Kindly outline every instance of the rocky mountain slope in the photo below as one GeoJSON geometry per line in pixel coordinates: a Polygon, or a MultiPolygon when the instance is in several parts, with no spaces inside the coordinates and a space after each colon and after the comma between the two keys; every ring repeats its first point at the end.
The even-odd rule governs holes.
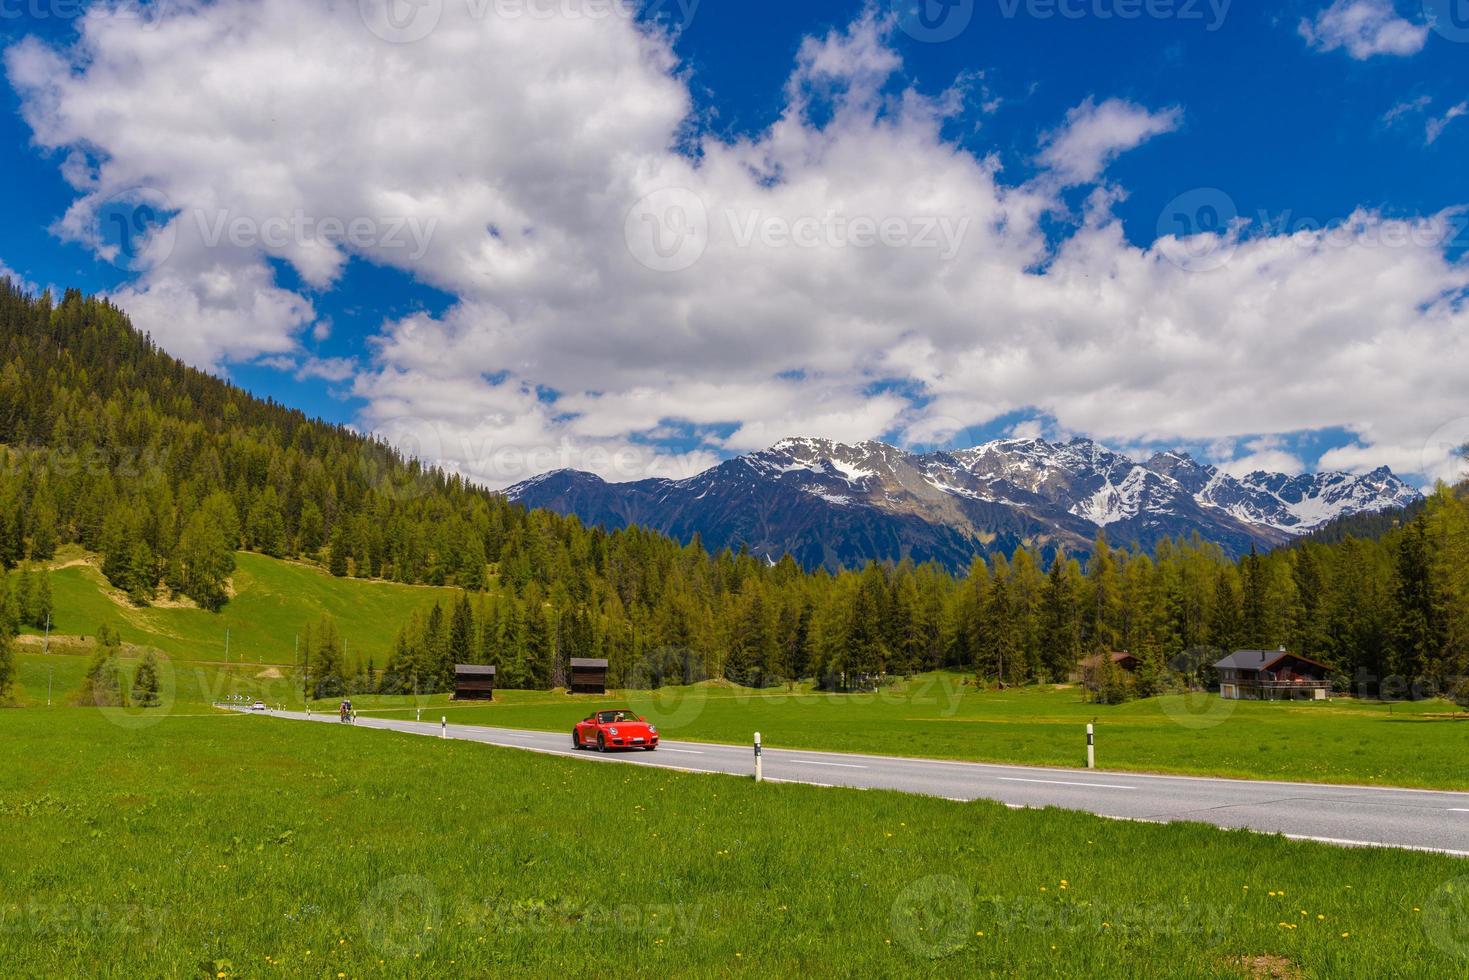
{"type": "Polygon", "coordinates": [[[512,499],[613,529],[634,523],[686,540],[698,534],[709,547],[743,547],[774,560],[789,552],[804,567],[846,568],[872,560],[933,560],[958,571],[976,556],[1025,544],[1083,554],[1103,530],[1113,545],[1153,547],[1160,539],[1197,533],[1233,554],[1281,545],[1338,517],[1399,507],[1419,499],[1418,492],[1385,469],[1363,475],[1324,473],[1293,477],[1261,472],[1237,478],[1181,453],[1161,453],[1142,464],[1083,438],[1062,444],[1036,439],[1003,440],[960,451],[913,454],[876,441],[851,445],[816,439],[790,439],[760,453],[732,459],[685,481],[654,479],[613,485],[589,473],[559,470],[507,490],[512,499]]]}

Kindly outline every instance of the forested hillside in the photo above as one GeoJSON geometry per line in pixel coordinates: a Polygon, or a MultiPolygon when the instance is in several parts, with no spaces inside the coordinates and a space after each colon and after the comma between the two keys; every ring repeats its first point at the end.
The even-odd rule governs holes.
{"type": "MultiPolygon", "coordinates": [[[[442,690],[455,661],[497,662],[504,683],[535,687],[556,686],[573,656],[606,656],[616,684],[727,678],[755,685],[809,676],[828,680],[954,665],[1008,683],[1065,679],[1088,652],[1127,648],[1144,658],[1144,688],[1163,683],[1164,665],[1239,646],[1287,646],[1375,689],[1375,678],[1398,675],[1438,681],[1469,671],[1469,507],[1446,491],[1436,496],[1407,524],[1370,541],[1311,542],[1234,562],[1209,542],[1164,542],[1151,554],[1118,551],[1099,541],[1085,566],[1064,556],[1047,566],[1030,549],[975,562],[967,577],[954,578],[933,565],[874,566],[833,575],[726,551],[716,555],[637,528],[608,533],[544,512],[530,512],[354,433],[250,395],[162,353],[107,302],[70,292],[57,304],[0,281],[0,441],[7,447],[0,489],[0,558],[8,569],[47,560],[63,542],[101,553],[106,577],[140,604],[185,595],[206,609],[223,606],[237,549],[319,563],[337,575],[460,586],[465,595],[407,623],[384,670],[370,681],[389,690],[442,690]]],[[[363,665],[346,662],[328,624],[308,643],[317,690],[334,690],[343,676],[361,678],[363,665]]],[[[38,581],[19,571],[3,582],[3,625],[11,630],[41,607],[38,581]]]]}

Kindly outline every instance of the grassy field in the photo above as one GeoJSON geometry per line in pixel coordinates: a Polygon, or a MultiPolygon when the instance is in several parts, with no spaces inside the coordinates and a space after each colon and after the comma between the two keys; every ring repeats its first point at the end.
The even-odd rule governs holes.
{"type": "Polygon", "coordinates": [[[109,587],[97,566],[76,551],[59,555],[58,567],[50,573],[54,610],[53,633],[92,637],[103,622],[114,625],[125,642],[152,647],[180,661],[224,662],[226,630],[229,632],[229,660],[268,665],[289,665],[295,662],[294,636],[326,614],[332,615],[350,651],[372,653],[380,667],[385,660],[397,632],[413,612],[438,600],[446,603],[458,593],[454,590],[335,578],[315,567],[242,552],[236,555],[237,568],[231,579],[236,594],[217,615],[197,608],[135,607],[109,587]]]}
{"type": "MultiPolygon", "coordinates": [[[[1170,696],[1113,707],[1086,704],[1075,689],[978,690],[955,675],[926,675],[875,695],[837,696],[801,689],[795,692],[752,691],[720,684],[574,699],[560,693],[501,691],[491,705],[453,705],[447,697],[353,697],[359,711],[386,717],[449,716],[456,723],[569,732],[573,723],[598,706],[631,706],[656,722],[671,739],[746,744],[758,729],[769,746],[1071,767],[1083,765],[1085,724],[1097,725],[1098,763],[1103,769],[1469,790],[1469,772],[1463,765],[1469,722],[1442,701],[1393,706],[1363,702],[1272,704],[1170,696]]],[[[230,696],[300,708],[304,703],[293,672],[269,665],[164,660],[164,709],[113,712],[135,726],[154,725],[171,713],[196,713],[230,696]]],[[[53,704],[67,705],[82,686],[89,649],[60,647],[62,655],[18,654],[17,702],[27,707],[45,706],[49,682],[53,704]]],[[[124,672],[130,675],[136,661],[124,658],[124,672]]],[[[319,702],[319,710],[335,711],[335,703],[319,702]]]]}
{"type": "Polygon", "coordinates": [[[175,718],[143,731],[113,725],[95,710],[0,711],[0,962],[14,976],[215,976],[672,975],[1228,977],[1365,977],[1464,977],[1469,970],[1469,864],[1444,857],[1388,851],[1349,851],[1191,825],[1155,826],[921,798],[661,772],[399,735],[242,716],[175,718]]]}
{"type": "MultiPolygon", "coordinates": [[[[446,698],[354,698],[360,710],[406,718],[419,708],[450,714],[457,723],[565,731],[595,705],[631,706],[655,720],[670,738],[745,744],[757,729],[772,746],[1076,767],[1084,762],[1084,725],[1096,723],[1099,765],[1109,769],[1468,790],[1469,718],[1444,701],[1391,705],[1344,700],[1328,704],[1225,702],[1213,696],[1167,697],[1116,706],[1087,705],[1075,688],[982,691],[958,674],[932,674],[868,695],[828,695],[803,687],[758,692],[719,683],[573,700],[562,694],[504,691],[492,706],[451,706],[446,698]]],[[[57,629],[49,656],[40,654],[39,638],[29,637],[18,647],[16,701],[36,706],[68,703],[80,688],[92,642],[74,639],[108,621],[120,627],[127,671],[145,646],[163,653],[165,710],[113,713],[138,727],[156,723],[168,713],[195,713],[230,695],[298,708],[302,703],[292,664],[292,635],[329,611],[354,651],[370,653],[382,665],[397,628],[418,608],[453,597],[453,591],[335,579],[318,569],[241,553],[235,580],[236,596],[220,614],[177,608],[136,609],[112,597],[94,564],[76,564],[80,554],[60,556],[62,566],[51,573],[57,629]],[[224,631],[231,632],[230,663],[224,663],[224,631]]]]}
{"type": "MultiPolygon", "coordinates": [[[[1085,724],[1097,724],[1098,766],[1111,769],[1310,781],[1469,789],[1464,759],[1469,742],[1469,718],[1455,717],[1453,705],[1438,701],[1396,706],[1353,701],[1326,704],[1226,702],[1212,696],[1172,696],[1112,707],[1086,704],[1076,689],[978,690],[956,675],[926,675],[875,695],[829,695],[808,690],[758,692],[714,685],[649,692],[620,692],[604,699],[572,699],[558,694],[503,692],[492,706],[451,706],[438,699],[429,710],[445,710],[456,723],[566,731],[593,705],[629,705],[657,722],[668,738],[746,744],[758,729],[769,746],[1062,766],[1084,765],[1085,724]]],[[[395,699],[354,699],[364,711],[408,718],[413,710],[395,699]]]]}

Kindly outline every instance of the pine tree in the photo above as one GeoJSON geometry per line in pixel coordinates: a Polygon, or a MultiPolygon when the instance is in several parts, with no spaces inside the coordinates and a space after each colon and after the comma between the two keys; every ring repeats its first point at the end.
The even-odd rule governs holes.
{"type": "Polygon", "coordinates": [[[1076,669],[1082,653],[1080,613],[1075,578],[1076,572],[1059,552],[1053,560],[1043,593],[1040,607],[1042,658],[1044,667],[1050,680],[1063,681],[1076,669]]]}
{"type": "Polygon", "coordinates": [[[314,500],[306,500],[301,507],[297,533],[299,552],[311,558],[318,553],[325,541],[324,521],[321,510],[314,500]]]}
{"type": "Polygon", "coordinates": [[[15,666],[13,642],[14,635],[2,625],[0,625],[0,701],[8,696],[15,677],[15,666]]]}
{"type": "Polygon", "coordinates": [[[142,659],[136,670],[132,687],[132,698],[139,707],[147,708],[158,707],[160,703],[160,680],[157,660],[151,649],[145,651],[142,659]]]}
{"type": "Polygon", "coordinates": [[[1394,567],[1393,605],[1395,615],[1392,634],[1393,654],[1392,668],[1395,673],[1415,677],[1442,675],[1445,643],[1441,612],[1432,569],[1434,558],[1427,516],[1421,513],[1406,529],[1398,544],[1394,567]]]}
{"type": "Polygon", "coordinates": [[[333,530],[330,545],[330,557],[329,570],[332,575],[338,577],[346,577],[349,573],[349,546],[345,527],[343,523],[338,523],[333,530]]]}
{"type": "Polygon", "coordinates": [[[206,505],[191,516],[179,541],[178,556],[181,591],[207,610],[215,611],[222,607],[227,599],[226,583],[235,566],[230,525],[222,519],[224,508],[233,506],[221,495],[216,495],[214,506],[206,505]]]}
{"type": "Polygon", "coordinates": [[[449,659],[452,664],[477,664],[482,662],[477,645],[478,633],[475,627],[473,613],[467,594],[461,592],[455,602],[451,618],[449,633],[449,659]]]}
{"type": "Polygon", "coordinates": [[[311,658],[310,675],[310,686],[311,698],[316,700],[342,697],[346,690],[344,674],[344,653],[334,621],[329,617],[323,617],[316,631],[316,646],[311,658]]]}
{"type": "Polygon", "coordinates": [[[251,506],[247,521],[247,539],[250,548],[273,557],[281,557],[285,554],[286,540],[285,519],[274,487],[268,485],[251,506]]]}
{"type": "Polygon", "coordinates": [[[84,707],[126,707],[129,703],[123,680],[118,650],[116,646],[104,646],[100,643],[89,664],[79,702],[84,707]]]}
{"type": "Polygon", "coordinates": [[[1253,543],[1250,552],[1241,563],[1242,597],[1241,629],[1244,643],[1251,649],[1273,649],[1275,643],[1269,633],[1268,613],[1269,609],[1268,587],[1264,563],[1253,543]]]}
{"type": "Polygon", "coordinates": [[[1088,589],[1086,613],[1083,623],[1083,644],[1088,653],[1109,653],[1117,650],[1120,645],[1122,604],[1115,560],[1105,536],[1098,536],[1087,569],[1088,589]]]}

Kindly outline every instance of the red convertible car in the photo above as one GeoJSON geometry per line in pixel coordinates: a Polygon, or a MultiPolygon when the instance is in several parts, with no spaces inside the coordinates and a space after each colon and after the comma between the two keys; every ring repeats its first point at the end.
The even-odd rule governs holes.
{"type": "Polygon", "coordinates": [[[576,749],[594,748],[603,752],[618,748],[637,748],[649,751],[656,750],[659,739],[658,730],[643,718],[628,710],[603,710],[595,713],[576,725],[573,732],[573,744],[576,749]]]}

